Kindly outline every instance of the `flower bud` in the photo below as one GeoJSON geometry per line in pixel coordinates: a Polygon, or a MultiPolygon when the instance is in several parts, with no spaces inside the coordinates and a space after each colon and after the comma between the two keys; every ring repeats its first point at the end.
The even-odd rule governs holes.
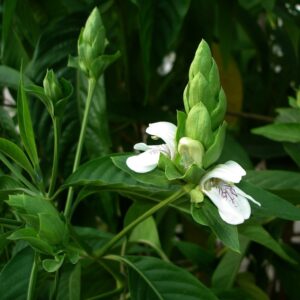
{"type": "Polygon", "coordinates": [[[199,102],[198,104],[194,106],[188,114],[186,121],[185,134],[185,136],[198,141],[207,149],[211,145],[213,136],[211,127],[211,123],[210,116],[206,108],[202,102],[199,102]]]}
{"type": "Polygon", "coordinates": [[[94,8],[87,20],[82,34],[83,41],[90,44],[91,45],[98,39],[97,43],[101,44],[102,46],[104,45],[105,37],[105,30],[103,26],[101,16],[98,9],[94,8]],[[97,35],[101,34],[100,35],[100,36],[97,35]]]}
{"type": "Polygon", "coordinates": [[[208,79],[210,70],[212,65],[211,56],[211,52],[209,46],[206,41],[202,40],[199,45],[196,51],[195,56],[189,70],[189,80],[192,80],[196,74],[200,72],[202,73],[204,77],[208,79]]]}
{"type": "Polygon", "coordinates": [[[54,70],[48,70],[45,77],[43,81],[44,93],[46,97],[43,102],[46,106],[49,113],[52,117],[55,116],[60,117],[63,113],[68,100],[72,94],[73,90],[71,83],[66,80],[62,78],[58,79],[53,71],[54,70]]]}
{"type": "Polygon", "coordinates": [[[105,29],[102,22],[101,16],[98,9],[96,7],[90,15],[87,20],[85,26],[82,30],[79,37],[78,42],[78,64],[82,71],[86,73],[89,76],[93,76],[93,74],[90,74],[90,71],[96,59],[97,59],[103,55],[106,46],[105,33],[105,29]]]}
{"type": "Polygon", "coordinates": [[[186,169],[190,167],[192,164],[196,164],[197,166],[201,168],[202,166],[202,161],[204,153],[204,148],[202,144],[200,142],[187,137],[184,137],[179,140],[178,151],[179,155],[180,153],[180,162],[182,166],[186,169]]]}
{"type": "Polygon", "coordinates": [[[190,191],[190,198],[192,203],[197,204],[203,202],[204,198],[204,196],[199,185],[197,187],[190,191]]]}
{"type": "Polygon", "coordinates": [[[43,81],[43,85],[45,94],[53,103],[57,103],[56,102],[63,97],[63,94],[61,86],[53,70],[47,70],[46,76],[45,77],[43,81]]]}

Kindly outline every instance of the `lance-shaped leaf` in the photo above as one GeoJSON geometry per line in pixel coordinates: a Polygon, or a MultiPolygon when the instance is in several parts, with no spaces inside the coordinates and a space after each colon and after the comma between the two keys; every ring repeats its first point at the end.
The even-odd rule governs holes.
{"type": "Polygon", "coordinates": [[[18,146],[14,143],[6,139],[2,138],[0,138],[0,152],[1,152],[12,159],[12,160],[25,170],[33,179],[34,177],[34,171],[32,166],[27,157],[20,147],[18,146]]]}
{"type": "Polygon", "coordinates": [[[300,142],[300,124],[294,123],[274,123],[276,124],[272,124],[257,128],[253,129],[252,133],[259,135],[261,135],[272,140],[282,142],[288,142],[295,143],[300,142]]]}
{"type": "Polygon", "coordinates": [[[34,252],[28,246],[11,258],[8,262],[3,268],[0,274],[0,294],[2,300],[7,300],[14,299],[19,300],[23,299],[27,292],[29,286],[30,276],[32,266],[34,258],[34,252]]]}
{"type": "Polygon", "coordinates": [[[187,271],[172,264],[153,257],[131,256],[127,256],[123,257],[114,255],[111,255],[106,258],[121,262],[128,266],[129,270],[128,271],[129,289],[132,300],[171,300],[178,299],[201,300],[217,300],[216,296],[203,284],[187,271]]]}
{"type": "Polygon", "coordinates": [[[17,105],[18,113],[18,120],[21,138],[24,145],[25,149],[29,156],[35,168],[39,166],[39,163],[37,151],[34,134],[30,113],[29,108],[27,96],[24,89],[23,80],[21,75],[20,85],[18,91],[18,101],[17,105]]]}

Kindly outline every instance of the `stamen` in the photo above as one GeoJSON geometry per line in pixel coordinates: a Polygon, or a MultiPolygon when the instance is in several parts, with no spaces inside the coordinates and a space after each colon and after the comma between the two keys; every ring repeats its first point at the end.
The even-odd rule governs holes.
{"type": "Polygon", "coordinates": [[[238,196],[236,191],[234,187],[234,186],[231,185],[224,182],[220,182],[218,185],[219,194],[223,199],[230,200],[235,207],[239,206],[238,205],[236,201],[236,199],[238,196]]]}

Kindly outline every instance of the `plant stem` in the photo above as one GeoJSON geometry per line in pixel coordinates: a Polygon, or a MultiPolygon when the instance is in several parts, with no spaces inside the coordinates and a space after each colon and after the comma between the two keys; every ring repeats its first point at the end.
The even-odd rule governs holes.
{"type": "Polygon", "coordinates": [[[267,122],[269,123],[274,122],[274,118],[269,116],[262,115],[251,113],[241,112],[227,111],[226,114],[230,116],[242,117],[244,118],[256,120],[267,122]]]}
{"type": "Polygon", "coordinates": [[[23,225],[23,222],[21,222],[17,220],[10,219],[4,218],[0,218],[0,224],[3,226],[12,226],[17,227],[23,225]]]}
{"type": "Polygon", "coordinates": [[[48,193],[48,196],[51,197],[54,191],[57,176],[58,164],[58,150],[59,142],[60,126],[59,121],[55,118],[57,117],[53,117],[53,121],[54,139],[54,152],[53,159],[52,172],[50,185],[48,193]]]}
{"type": "MultiPolygon", "coordinates": [[[[96,79],[92,78],[89,78],[88,83],[88,90],[87,99],[85,107],[84,114],[83,118],[80,132],[79,139],[76,151],[74,163],[72,172],[76,171],[79,165],[84,141],[87,124],[91,103],[93,96],[95,88],[96,83],[96,79]]],[[[73,187],[70,187],[68,191],[67,201],[66,204],[64,214],[67,218],[69,218],[71,209],[71,205],[74,191],[73,187]]]]}
{"type": "Polygon", "coordinates": [[[188,192],[189,192],[190,188],[186,188],[188,187],[186,186],[181,189],[169,197],[162,201],[157,204],[136,219],[122,230],[116,235],[106,244],[102,247],[94,252],[94,256],[97,258],[102,256],[121,239],[138,224],[143,221],[163,207],[167,205],[176,200],[188,192]]]}
{"type": "Polygon", "coordinates": [[[9,160],[7,160],[5,156],[0,153],[0,159],[13,174],[25,185],[32,191],[37,192],[35,193],[40,193],[38,189],[29,182],[14,165],[9,162],[9,160]]]}
{"type": "Polygon", "coordinates": [[[36,282],[38,267],[37,258],[38,260],[38,255],[35,251],[34,258],[34,259],[32,267],[29,281],[29,285],[27,293],[27,300],[32,300],[34,299],[34,295],[36,282]]]}

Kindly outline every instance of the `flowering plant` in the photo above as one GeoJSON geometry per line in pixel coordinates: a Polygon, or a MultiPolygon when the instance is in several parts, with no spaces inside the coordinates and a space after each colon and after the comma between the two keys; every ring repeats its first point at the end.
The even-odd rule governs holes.
{"type": "Polygon", "coordinates": [[[278,109],[278,117],[259,115],[268,111],[264,104],[270,101],[270,112],[279,105],[280,95],[287,95],[287,80],[298,81],[295,72],[297,64],[292,49],[297,48],[297,39],[289,42],[298,27],[292,28],[290,16],[288,20],[288,33],[280,45],[274,44],[284,31],[282,18],[288,14],[295,16],[297,9],[290,5],[280,11],[280,2],[273,10],[274,1],[238,1],[228,4],[223,1],[134,0],[130,1],[29,1],[4,0],[0,5],[1,25],[0,107],[0,300],[23,299],[98,299],[141,300],[258,299],[279,298],[284,294],[287,299],[297,299],[298,279],[300,275],[296,230],[300,219],[299,198],[299,175],[293,161],[299,166],[300,99],[289,97],[290,107],[278,109]],[[263,138],[253,141],[257,134],[273,140],[271,145],[263,138]],[[283,88],[272,81],[273,69],[283,88]],[[272,123],[249,131],[258,122],[272,123]],[[287,52],[291,58],[288,72],[284,72],[287,59],[287,52]],[[260,37],[252,46],[249,38],[260,37]],[[252,109],[251,113],[242,112],[242,107],[252,109]],[[285,64],[278,66],[277,59],[284,59],[285,64]],[[270,62],[273,54],[279,56],[270,62]],[[268,32],[271,38],[265,43],[268,32]]]}

